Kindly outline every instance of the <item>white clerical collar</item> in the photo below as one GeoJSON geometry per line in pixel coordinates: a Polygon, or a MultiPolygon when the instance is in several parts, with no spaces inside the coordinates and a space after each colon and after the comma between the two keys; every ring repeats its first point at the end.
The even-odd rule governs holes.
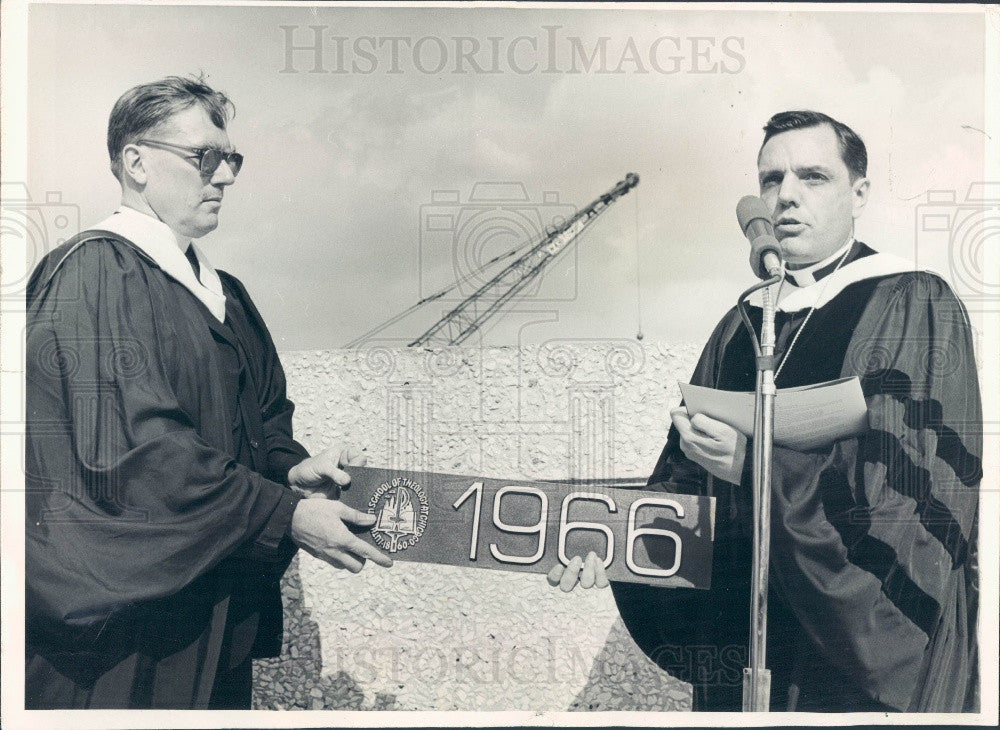
{"type": "Polygon", "coordinates": [[[845,244],[830,256],[820,261],[798,269],[786,269],[786,280],[791,284],[797,287],[802,288],[813,285],[835,270],[839,261],[856,242],[852,234],[845,244]]]}
{"type": "Polygon", "coordinates": [[[123,205],[111,216],[91,228],[110,231],[119,235],[131,242],[152,258],[166,274],[180,283],[199,299],[220,322],[225,322],[225,297],[218,274],[199,247],[190,240],[176,233],[163,222],[144,213],[123,205]],[[184,252],[190,244],[200,264],[200,280],[195,274],[184,252]]]}
{"type": "MultiPolygon", "coordinates": [[[[847,286],[864,280],[902,273],[929,270],[924,268],[918,268],[912,261],[887,253],[876,252],[869,255],[856,258],[844,265],[815,284],[801,288],[785,286],[780,299],[777,303],[777,309],[786,312],[794,312],[813,307],[820,308],[840,294],[847,286]]],[[[757,291],[750,298],[750,303],[760,308],[762,299],[761,292],[757,291]]]]}

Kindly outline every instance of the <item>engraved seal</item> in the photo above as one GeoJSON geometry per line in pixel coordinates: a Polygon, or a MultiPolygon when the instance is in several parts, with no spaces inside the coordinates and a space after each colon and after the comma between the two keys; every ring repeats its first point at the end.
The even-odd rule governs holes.
{"type": "Polygon", "coordinates": [[[426,526],[429,512],[429,503],[425,492],[421,485],[405,477],[396,477],[379,486],[372,495],[368,504],[368,513],[376,515],[376,523],[371,532],[373,539],[378,546],[392,554],[415,545],[423,533],[426,526]]]}

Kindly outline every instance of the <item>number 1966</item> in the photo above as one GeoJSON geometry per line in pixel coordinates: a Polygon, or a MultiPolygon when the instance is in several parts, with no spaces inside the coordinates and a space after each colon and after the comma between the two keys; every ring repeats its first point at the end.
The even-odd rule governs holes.
{"type": "MultiPolygon", "coordinates": [[[[656,505],[672,509],[680,520],[685,516],[683,506],[673,499],[645,497],[632,501],[629,511],[626,544],[626,567],[637,575],[661,577],[670,577],[680,570],[682,547],[681,538],[671,530],[648,527],[636,527],[636,514],[641,507],[656,505]],[[674,545],[674,563],[667,569],[638,566],[634,560],[634,547],[636,539],[649,535],[670,539],[674,545]]],[[[548,512],[548,495],[544,492],[531,486],[506,486],[497,491],[493,499],[492,522],[501,532],[537,535],[537,548],[533,554],[525,556],[509,555],[502,552],[494,542],[489,545],[491,554],[499,562],[530,565],[539,561],[544,554],[548,512]],[[522,494],[537,498],[540,502],[539,518],[535,525],[511,525],[501,519],[501,503],[506,494],[522,494]]],[[[566,538],[572,530],[589,530],[604,533],[606,544],[604,566],[609,566],[614,559],[615,541],[613,532],[608,525],[593,522],[567,521],[569,505],[575,500],[598,501],[607,505],[609,513],[617,513],[617,505],[611,497],[600,493],[572,492],[562,500],[559,525],[558,558],[564,565],[570,563],[566,553],[566,538]]],[[[474,513],[470,543],[470,560],[477,560],[479,527],[483,497],[483,482],[474,482],[452,506],[456,511],[475,494],[474,513]]]]}

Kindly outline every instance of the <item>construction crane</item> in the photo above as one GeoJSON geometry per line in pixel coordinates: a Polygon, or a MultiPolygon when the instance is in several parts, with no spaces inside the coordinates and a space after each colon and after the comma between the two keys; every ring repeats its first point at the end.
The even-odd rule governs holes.
{"type": "Polygon", "coordinates": [[[423,334],[411,342],[408,346],[441,346],[458,345],[465,341],[489,319],[541,274],[545,267],[566,250],[608,207],[638,184],[640,176],[629,172],[625,178],[590,204],[578,211],[566,221],[548,230],[539,241],[445,315],[423,334]]]}

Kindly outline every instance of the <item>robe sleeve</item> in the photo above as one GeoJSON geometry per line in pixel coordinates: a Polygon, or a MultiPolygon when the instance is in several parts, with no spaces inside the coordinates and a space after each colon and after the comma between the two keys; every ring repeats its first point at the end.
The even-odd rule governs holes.
{"type": "Polygon", "coordinates": [[[960,711],[974,665],[976,595],[972,563],[981,474],[981,409],[970,327],[965,310],[942,280],[927,273],[908,274],[883,282],[860,321],[845,361],[844,375],[860,375],[869,411],[869,430],[860,437],[841,441],[826,449],[802,454],[779,446],[773,451],[771,576],[802,627],[829,662],[858,683],[873,699],[898,709],[960,711]],[[951,688],[933,692],[932,685],[951,688]]]}
{"type": "Polygon", "coordinates": [[[238,549],[255,542],[289,490],[238,463],[200,437],[171,385],[166,351],[169,325],[156,317],[149,275],[154,270],[126,247],[96,242],[78,247],[51,275],[51,261],[29,283],[27,351],[27,442],[26,607],[29,628],[61,635],[60,644],[81,647],[91,646],[112,619],[145,602],[177,593],[238,549]]]}
{"type": "Polygon", "coordinates": [[[289,470],[310,455],[308,451],[292,437],[292,423],[294,404],[287,398],[285,375],[271,335],[262,317],[242,283],[230,275],[220,272],[229,280],[238,292],[254,333],[261,345],[262,353],[258,366],[259,402],[267,461],[264,473],[269,479],[287,485],[289,470]]]}
{"type": "MultiPolygon", "coordinates": [[[[738,646],[746,641],[747,589],[748,560],[744,558],[746,541],[735,500],[742,497],[734,486],[713,478],[705,469],[686,457],[680,448],[678,431],[671,426],[662,452],[648,481],[647,489],[672,493],[715,496],[717,500],[716,520],[710,589],[677,588],[665,589],[637,583],[612,582],[611,586],[620,615],[633,640],[649,658],[674,677],[693,684],[696,706],[739,706],[742,667],[747,662],[738,646]],[[693,670],[692,658],[708,651],[712,657],[707,667],[693,670]]],[[[722,349],[739,323],[739,315],[734,308],[721,320],[704,348],[691,379],[691,383],[711,387],[715,385],[722,349]]]]}
{"type": "MultiPolygon", "coordinates": [[[[702,467],[685,456],[680,446],[679,432],[672,424],[669,429],[666,442],[647,484],[647,489],[694,495],[705,495],[707,486],[714,478],[702,467]]],[[[740,316],[734,307],[719,322],[703,350],[690,380],[691,384],[707,387],[715,387],[722,348],[729,339],[740,316]]],[[[744,474],[748,473],[745,459],[744,474]]]]}

